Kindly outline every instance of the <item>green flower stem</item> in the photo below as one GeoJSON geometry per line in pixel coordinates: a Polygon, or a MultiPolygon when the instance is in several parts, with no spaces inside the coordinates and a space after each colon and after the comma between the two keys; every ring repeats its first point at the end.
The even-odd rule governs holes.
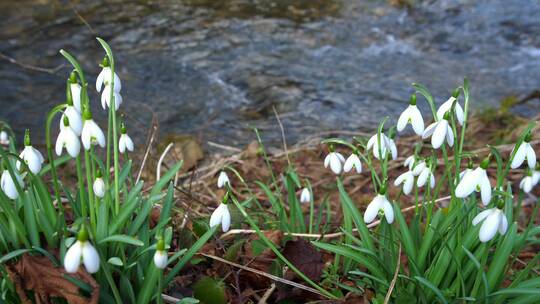
{"type": "Polygon", "coordinates": [[[85,150],[84,152],[87,183],[88,189],[88,196],[89,198],[88,205],[90,213],[90,222],[92,227],[92,231],[94,235],[96,230],[95,213],[94,195],[93,190],[93,179],[91,171],[91,157],[89,151],[85,150]]]}
{"type": "Polygon", "coordinates": [[[52,144],[50,130],[51,125],[52,121],[56,114],[63,110],[67,106],[66,104],[62,104],[56,106],[48,113],[46,123],[45,132],[47,152],[49,160],[51,167],[51,171],[52,179],[55,193],[55,197],[62,217],[64,214],[64,210],[61,202],[60,193],[60,187],[58,182],[58,178],[55,165],[54,164],[54,160],[52,148],[52,144]]]}
{"type": "Polygon", "coordinates": [[[235,197],[232,197],[232,200],[238,209],[251,226],[256,232],[261,239],[263,240],[279,259],[283,261],[289,268],[310,285],[321,292],[322,294],[331,299],[337,299],[337,297],[330,293],[320,286],[311,280],[282,255],[280,251],[276,248],[275,244],[266,237],[258,227],[235,197]]]}
{"type": "MultiPolygon", "coordinates": [[[[81,157],[79,154],[76,159],[76,168],[78,180],[79,194],[81,202],[81,211],[82,217],[86,219],[88,215],[87,209],[86,198],[84,188],[84,179],[82,171],[81,157]]],[[[91,191],[90,188],[89,191],[91,191]]]]}

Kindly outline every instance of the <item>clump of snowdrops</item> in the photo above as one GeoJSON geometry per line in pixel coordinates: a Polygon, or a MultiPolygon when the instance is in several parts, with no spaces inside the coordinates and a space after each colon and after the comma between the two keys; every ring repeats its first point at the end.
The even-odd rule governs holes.
{"type": "Polygon", "coordinates": [[[135,179],[129,154],[135,147],[118,112],[122,104],[121,81],[115,70],[115,63],[112,51],[106,42],[97,38],[105,52],[105,56],[101,64],[102,70],[97,77],[95,88],[101,95],[101,107],[108,115],[108,124],[104,129],[93,119],[92,106],[88,92],[91,88],[80,65],[74,57],[63,49],[59,52],[72,64],[73,70],[66,81],[66,101],[53,108],[48,114],[45,129],[47,147],[46,158],[32,145],[30,131],[26,131],[23,150],[19,154],[14,134],[6,123],[0,124],[0,161],[1,177],[0,208],[0,269],[2,276],[0,287],[2,300],[9,303],[20,302],[19,296],[5,269],[6,263],[14,263],[23,255],[44,255],[63,273],[63,277],[79,287],[83,296],[97,293],[88,282],[81,281],[77,274],[84,271],[92,275],[99,287],[99,303],[136,303],[161,302],[161,293],[193,255],[209,238],[215,230],[209,230],[191,247],[169,254],[169,245],[173,236],[169,223],[174,200],[174,190],[171,180],[183,164],[179,161],[153,185],[143,192],[144,181],[135,179]],[[62,181],[58,176],[59,166],[74,162],[76,169],[76,181],[62,181]],[[159,220],[151,224],[150,215],[153,208],[160,208],[159,220]],[[51,128],[59,130],[57,139],[53,141],[51,128]],[[52,123],[59,118],[59,124],[52,123]]]}

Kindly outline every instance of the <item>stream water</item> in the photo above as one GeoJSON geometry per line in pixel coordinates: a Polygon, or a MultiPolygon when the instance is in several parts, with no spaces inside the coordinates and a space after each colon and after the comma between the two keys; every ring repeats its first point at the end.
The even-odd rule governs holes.
{"type": "MultiPolygon", "coordinates": [[[[466,75],[471,81],[475,108],[497,104],[503,98],[510,95],[522,96],[540,87],[540,1],[520,0],[421,1],[409,9],[392,6],[386,1],[334,0],[287,0],[83,1],[57,1],[0,1],[0,72],[0,119],[9,121],[20,135],[28,126],[42,137],[45,114],[54,105],[63,101],[65,80],[70,70],[68,66],[50,73],[25,68],[4,59],[7,55],[22,64],[53,68],[66,62],[57,52],[63,48],[75,55],[86,70],[92,88],[104,53],[94,38],[97,34],[109,42],[115,52],[118,72],[123,82],[124,111],[130,132],[139,134],[136,143],[142,143],[153,112],[158,116],[161,135],[172,133],[195,134],[205,142],[209,140],[231,146],[244,144],[254,139],[251,127],[258,126],[267,140],[276,142],[281,136],[272,108],[280,113],[288,139],[294,141],[318,131],[372,129],[383,116],[390,115],[394,121],[407,104],[412,82],[420,82],[430,88],[438,103],[442,103],[466,75]]],[[[99,107],[99,95],[92,89],[94,115],[104,120],[105,116],[99,107]]],[[[428,112],[424,101],[420,105],[428,112]]]]}

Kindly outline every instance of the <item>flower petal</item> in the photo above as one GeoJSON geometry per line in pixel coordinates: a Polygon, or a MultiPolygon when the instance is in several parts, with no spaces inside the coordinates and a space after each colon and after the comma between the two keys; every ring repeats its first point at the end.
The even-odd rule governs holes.
{"type": "Polygon", "coordinates": [[[492,212],[492,213],[488,215],[486,219],[484,221],[480,229],[479,236],[480,241],[484,243],[487,242],[493,238],[496,234],[499,227],[500,215],[496,212],[492,212]]]}
{"type": "Polygon", "coordinates": [[[89,242],[85,242],[82,246],[82,253],[83,263],[88,273],[92,274],[98,272],[99,270],[100,263],[100,259],[97,251],[89,242]]]}
{"type": "Polygon", "coordinates": [[[529,168],[532,170],[534,170],[536,165],[536,155],[534,150],[530,143],[527,143],[526,146],[526,156],[528,163],[529,168]]]}
{"type": "Polygon", "coordinates": [[[376,217],[378,213],[381,206],[381,199],[379,195],[377,195],[368,205],[364,213],[364,222],[367,224],[371,223],[376,217]]]}
{"type": "Polygon", "coordinates": [[[410,118],[410,106],[409,106],[402,112],[398,120],[397,125],[397,131],[400,132],[404,130],[410,118]]]}
{"type": "Polygon", "coordinates": [[[412,106],[411,111],[410,109],[411,120],[411,124],[415,133],[420,136],[421,136],[424,131],[424,123],[423,118],[420,111],[416,106],[412,106]]]}
{"type": "Polygon", "coordinates": [[[228,209],[227,205],[224,205],[223,210],[221,223],[222,225],[222,230],[223,232],[227,232],[230,228],[231,222],[231,218],[230,213],[228,209]]]}
{"type": "Polygon", "coordinates": [[[77,240],[68,250],[65,255],[64,260],[64,266],[65,270],[69,273],[73,273],[77,272],[78,269],[81,261],[82,256],[82,252],[81,243],[77,240]]]}
{"type": "Polygon", "coordinates": [[[436,127],[437,127],[438,123],[437,122],[433,122],[435,123],[430,124],[424,131],[422,135],[422,138],[425,139],[431,136],[434,132],[436,127]]]}
{"type": "Polygon", "coordinates": [[[526,145],[525,147],[525,142],[522,142],[521,144],[515,153],[514,157],[511,163],[511,168],[514,169],[515,169],[521,166],[521,165],[525,159],[527,152],[526,145]]]}
{"type": "Polygon", "coordinates": [[[440,148],[444,141],[447,133],[448,122],[447,121],[443,119],[437,125],[431,138],[431,142],[434,149],[436,149],[440,148]]]}
{"type": "Polygon", "coordinates": [[[394,213],[393,208],[390,202],[386,199],[384,199],[382,203],[382,206],[386,220],[387,220],[388,224],[392,224],[394,220],[394,213]]]}
{"type": "Polygon", "coordinates": [[[493,212],[493,209],[487,209],[485,210],[484,210],[475,216],[472,222],[472,225],[475,226],[479,223],[481,222],[488,216],[493,212]]]}
{"type": "Polygon", "coordinates": [[[463,179],[461,179],[461,180],[456,188],[455,193],[456,197],[460,198],[464,198],[470,195],[475,189],[478,184],[479,174],[477,170],[474,170],[469,173],[464,175],[463,179]]]}

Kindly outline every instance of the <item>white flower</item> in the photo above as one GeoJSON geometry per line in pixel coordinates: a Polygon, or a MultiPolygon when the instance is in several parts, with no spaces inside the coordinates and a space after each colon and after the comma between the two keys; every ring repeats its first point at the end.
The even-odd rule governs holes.
{"type": "Polygon", "coordinates": [[[386,196],[382,194],[378,194],[369,204],[364,214],[364,223],[371,223],[376,217],[379,211],[383,211],[386,220],[390,225],[394,220],[394,213],[393,208],[386,196]]]}
{"type": "Polygon", "coordinates": [[[446,112],[450,111],[454,101],[456,101],[455,112],[457,120],[460,125],[463,125],[464,117],[464,113],[462,108],[459,103],[460,102],[457,102],[455,97],[450,97],[447,101],[442,104],[437,111],[437,120],[442,120],[446,112]]]}
{"type": "Polygon", "coordinates": [[[65,255],[64,260],[64,264],[65,270],[69,273],[76,273],[82,261],[88,273],[95,273],[99,270],[100,262],[99,256],[97,250],[87,241],[81,241],[77,240],[68,250],[65,255]]]}
{"type": "Polygon", "coordinates": [[[536,171],[535,169],[532,174],[533,186],[537,184],[540,180],[540,171],[536,171]]]}
{"type": "Polygon", "coordinates": [[[311,194],[308,188],[303,188],[303,189],[300,196],[300,202],[303,203],[309,203],[311,200],[311,194]]]}
{"type": "Polygon", "coordinates": [[[64,121],[64,117],[67,117],[69,120],[69,127],[74,131],[77,136],[80,136],[81,134],[82,129],[83,125],[81,114],[78,112],[74,106],[70,106],[68,105],[65,110],[60,120],[60,129],[61,129],[65,126],[64,121]]]}
{"type": "Polygon", "coordinates": [[[230,213],[229,212],[228,207],[226,204],[220,203],[220,204],[214,211],[211,216],[209,226],[213,227],[220,224],[221,222],[223,232],[227,232],[229,230],[231,221],[230,213]]]}
{"type": "Polygon", "coordinates": [[[326,168],[330,167],[331,170],[337,175],[341,173],[342,169],[342,165],[345,161],[345,159],[342,154],[341,154],[337,152],[330,152],[325,158],[324,163],[324,167],[326,168]]]}
{"type": "Polygon", "coordinates": [[[104,197],[105,193],[105,185],[103,180],[101,177],[97,177],[94,181],[93,185],[93,189],[94,193],[96,196],[101,198],[104,197]]]}
{"type": "Polygon", "coordinates": [[[82,113],[81,100],[81,86],[76,82],[74,83],[70,83],[70,87],[73,105],[74,108],[80,113],[82,113]]]}
{"type": "Polygon", "coordinates": [[[410,171],[412,169],[415,162],[415,157],[416,156],[412,155],[408,157],[404,160],[403,166],[408,167],[409,167],[410,171]]]}
{"type": "MultiPolygon", "coordinates": [[[[96,80],[96,88],[98,92],[100,92],[103,84],[108,87],[111,83],[111,71],[110,67],[106,66],[108,67],[103,67],[102,71],[101,71],[96,80]]],[[[120,79],[116,73],[114,75],[114,91],[118,93],[120,92],[121,88],[121,83],[120,79]]]]}
{"type": "Polygon", "coordinates": [[[379,145],[378,134],[374,134],[368,141],[366,147],[367,150],[371,149],[373,150],[373,154],[375,158],[380,159],[385,157],[388,150],[390,150],[392,158],[394,161],[397,157],[397,148],[394,141],[386,136],[383,132],[382,134],[381,132],[380,139],[381,146],[379,154],[379,145]]]}
{"type": "Polygon", "coordinates": [[[230,181],[226,172],[225,171],[221,171],[218,177],[217,186],[219,188],[221,188],[225,186],[226,185],[230,185],[230,181]]]}
{"type": "Polygon", "coordinates": [[[483,204],[487,206],[491,199],[491,184],[486,171],[487,165],[484,160],[480,167],[476,168],[474,171],[464,174],[462,178],[457,186],[455,191],[455,195],[459,198],[464,198],[470,195],[474,191],[480,191],[483,204]]]}
{"type": "Polygon", "coordinates": [[[131,139],[127,133],[122,133],[119,140],[119,146],[118,148],[120,153],[124,153],[126,150],[131,151],[135,150],[134,149],[133,141],[131,139]]]}
{"type": "Polygon", "coordinates": [[[521,166],[525,159],[527,159],[527,161],[528,165],[531,170],[535,168],[536,164],[536,155],[534,150],[529,141],[523,141],[517,150],[511,163],[511,169],[515,169],[521,166]]]}
{"type": "Polygon", "coordinates": [[[162,269],[166,268],[166,267],[168,263],[168,257],[166,252],[161,250],[157,250],[154,255],[153,259],[154,263],[157,268],[162,269]]]}
{"type": "MultiPolygon", "coordinates": [[[[33,174],[37,174],[40,172],[44,159],[41,153],[30,145],[26,145],[22,152],[20,153],[19,158],[23,159],[27,165],[29,169],[33,174]]],[[[20,169],[21,165],[20,161],[17,161],[16,166],[19,171],[20,169]]]]}
{"type": "Polygon", "coordinates": [[[84,120],[83,128],[81,135],[81,139],[85,150],[89,150],[91,147],[91,145],[99,144],[99,146],[104,147],[105,145],[105,137],[103,132],[100,128],[94,121],[92,118],[84,120]]]}
{"type": "Polygon", "coordinates": [[[440,148],[446,139],[449,146],[452,147],[454,143],[454,137],[452,129],[449,125],[448,120],[442,119],[433,123],[426,128],[422,136],[423,140],[431,136],[431,142],[434,149],[440,148]]]}
{"type": "Polygon", "coordinates": [[[403,111],[398,120],[397,125],[397,131],[402,132],[408,123],[410,123],[414,131],[418,135],[422,135],[424,128],[424,122],[421,114],[419,110],[416,105],[411,104],[403,111]]]}
{"type": "Polygon", "coordinates": [[[81,145],[78,137],[74,131],[68,126],[64,126],[66,127],[61,128],[59,135],[58,135],[55,147],[56,154],[59,156],[62,154],[62,150],[65,148],[68,153],[71,157],[76,158],[79,154],[81,145]]]}
{"type": "Polygon", "coordinates": [[[420,175],[427,167],[426,163],[423,161],[419,161],[415,163],[412,169],[413,174],[416,176],[420,175]]]}
{"type": "Polygon", "coordinates": [[[534,185],[534,180],[532,175],[527,175],[529,176],[526,176],[520,181],[519,188],[523,190],[525,193],[529,193],[532,189],[535,184],[534,185]]]}
{"type": "MultiPolygon", "coordinates": [[[[4,170],[1,176],[0,181],[0,185],[2,190],[9,198],[14,200],[18,198],[19,194],[16,186],[8,170],[4,170]]],[[[22,177],[17,173],[19,172],[14,172],[15,177],[19,184],[21,188],[24,186],[22,177]]]]}
{"type": "Polygon", "coordinates": [[[350,172],[353,168],[354,167],[355,168],[357,173],[360,174],[362,171],[362,167],[360,159],[356,153],[352,153],[346,160],[343,167],[344,172],[350,172]]]}
{"type": "Polygon", "coordinates": [[[0,132],[0,144],[3,145],[9,145],[9,136],[7,132],[3,130],[1,131],[0,132]]]}
{"type": "MultiPolygon", "coordinates": [[[[106,109],[106,107],[110,107],[111,99],[110,93],[111,94],[109,85],[106,85],[102,93],[101,98],[101,104],[103,109],[106,109]]],[[[118,110],[123,101],[123,99],[119,92],[114,92],[115,110],[118,110]]]]}
{"type": "Polygon", "coordinates": [[[431,171],[429,167],[425,166],[425,164],[424,163],[424,167],[421,171],[418,177],[417,182],[417,186],[419,187],[423,187],[426,183],[429,177],[430,183],[430,187],[433,188],[434,188],[435,184],[435,178],[431,171]]]}
{"type": "Polygon", "coordinates": [[[394,183],[395,187],[403,183],[403,193],[407,195],[410,194],[413,188],[414,184],[414,176],[412,171],[407,171],[397,177],[394,183]]]}
{"type": "Polygon", "coordinates": [[[495,208],[491,208],[481,212],[473,219],[472,224],[475,226],[483,221],[479,233],[479,238],[481,242],[485,243],[494,238],[498,230],[498,232],[503,236],[506,232],[508,227],[508,223],[507,219],[502,210],[495,208]]]}
{"type": "Polygon", "coordinates": [[[460,173],[460,180],[462,180],[466,175],[470,174],[475,171],[470,167],[467,168],[461,172],[460,173]]]}

